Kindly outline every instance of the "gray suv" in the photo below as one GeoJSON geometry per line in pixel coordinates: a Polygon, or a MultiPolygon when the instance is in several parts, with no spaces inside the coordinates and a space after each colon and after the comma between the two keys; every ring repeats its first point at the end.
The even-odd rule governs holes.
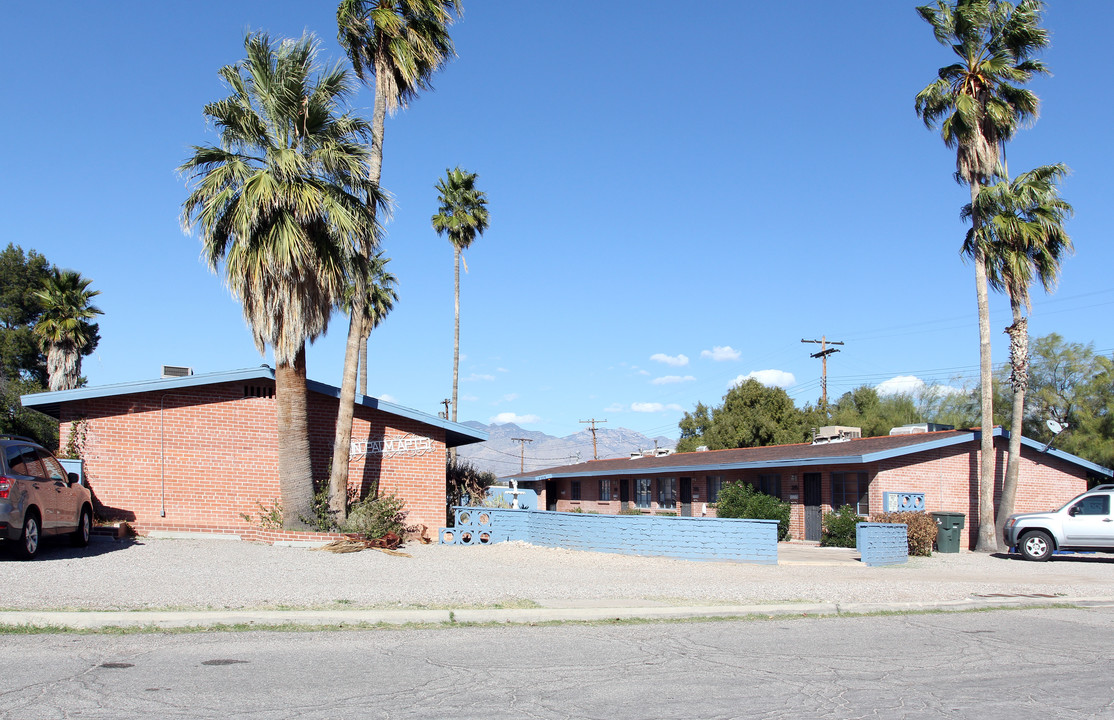
{"type": "Polygon", "coordinates": [[[27,560],[35,557],[45,536],[69,534],[77,546],[86,546],[89,542],[92,526],[92,511],[91,492],[81,482],[76,473],[68,473],[54,455],[30,439],[12,435],[0,435],[0,540],[17,543],[17,553],[27,560]]]}
{"type": "Polygon", "coordinates": [[[1114,504],[1114,485],[1108,484],[1098,486],[1074,498],[1059,509],[1043,513],[1028,513],[1011,515],[1006,522],[1004,530],[1004,540],[1007,547],[1016,547],[1026,560],[1046,561],[1056,550],[1114,552],[1114,516],[1111,511],[1114,504]]]}

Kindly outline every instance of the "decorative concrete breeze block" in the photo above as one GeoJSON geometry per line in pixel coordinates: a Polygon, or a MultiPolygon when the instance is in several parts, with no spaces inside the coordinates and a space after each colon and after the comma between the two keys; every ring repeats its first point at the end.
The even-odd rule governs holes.
{"type": "Polygon", "coordinates": [[[908,533],[906,524],[871,523],[861,522],[856,525],[856,545],[859,550],[863,564],[873,566],[906,563],[908,558],[908,533]]]}
{"type": "Polygon", "coordinates": [[[761,564],[777,564],[777,521],[628,515],[603,515],[542,511],[527,511],[496,508],[458,507],[454,511],[456,527],[440,529],[440,543],[470,545],[513,540],[519,540],[537,545],[598,552],[704,560],[730,560],[761,564]]]}

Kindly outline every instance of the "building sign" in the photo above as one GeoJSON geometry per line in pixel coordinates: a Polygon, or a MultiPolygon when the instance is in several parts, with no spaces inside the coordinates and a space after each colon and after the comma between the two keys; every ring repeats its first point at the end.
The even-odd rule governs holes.
{"type": "Polygon", "coordinates": [[[415,436],[410,433],[402,437],[386,439],[381,441],[351,441],[350,458],[361,456],[380,455],[384,457],[407,456],[420,456],[433,451],[432,438],[415,436]]]}

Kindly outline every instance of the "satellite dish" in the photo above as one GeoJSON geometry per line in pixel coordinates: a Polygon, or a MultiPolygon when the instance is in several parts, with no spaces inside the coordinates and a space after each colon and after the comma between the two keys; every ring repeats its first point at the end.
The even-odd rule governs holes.
{"type": "Polygon", "coordinates": [[[1057,421],[1053,419],[1046,420],[1046,424],[1049,429],[1054,435],[1058,434],[1064,430],[1064,426],[1063,426],[1057,421]]]}

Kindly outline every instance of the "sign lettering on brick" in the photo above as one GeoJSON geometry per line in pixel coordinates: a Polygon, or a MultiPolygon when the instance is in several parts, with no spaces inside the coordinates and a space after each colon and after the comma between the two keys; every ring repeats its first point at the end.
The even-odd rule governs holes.
{"type": "Polygon", "coordinates": [[[432,438],[421,437],[410,434],[397,438],[392,438],[380,441],[357,440],[351,441],[350,458],[361,456],[380,455],[387,457],[404,456],[402,455],[418,456],[433,452],[432,438]]]}

